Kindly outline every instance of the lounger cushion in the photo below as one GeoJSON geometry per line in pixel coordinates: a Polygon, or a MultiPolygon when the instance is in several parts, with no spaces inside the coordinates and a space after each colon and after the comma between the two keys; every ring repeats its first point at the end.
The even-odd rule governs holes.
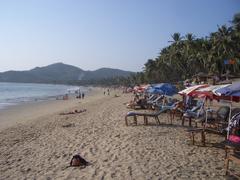
{"type": "Polygon", "coordinates": [[[131,111],[127,113],[127,116],[132,116],[136,115],[136,113],[132,111],[131,111]]]}

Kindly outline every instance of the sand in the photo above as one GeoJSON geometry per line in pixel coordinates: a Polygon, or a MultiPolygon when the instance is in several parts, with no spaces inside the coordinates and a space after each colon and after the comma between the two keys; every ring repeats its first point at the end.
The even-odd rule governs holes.
{"type": "MultiPolygon", "coordinates": [[[[208,142],[207,147],[203,147],[196,145],[190,145],[189,138],[185,131],[187,127],[180,126],[180,121],[174,121],[174,125],[169,125],[166,114],[160,115],[161,125],[157,126],[154,120],[150,121],[150,126],[144,126],[141,119],[138,126],[130,126],[126,127],[124,117],[129,110],[125,107],[124,103],[129,101],[131,94],[123,94],[119,97],[113,97],[114,92],[109,96],[105,96],[101,93],[97,93],[80,102],[73,100],[63,109],[62,105],[57,106],[45,105],[49,108],[41,115],[34,116],[34,109],[28,120],[14,123],[3,128],[0,133],[0,179],[134,179],[138,180],[145,179],[225,179],[224,172],[224,149],[212,146],[213,143],[223,141],[224,137],[214,136],[208,137],[208,142]],[[73,167],[68,167],[72,156],[78,153],[91,163],[86,168],[73,167]],[[87,109],[87,111],[79,114],[65,115],[59,115],[60,112],[65,112],[75,109],[87,109]]],[[[19,115],[15,119],[22,119],[19,115]]]]}
{"type": "Polygon", "coordinates": [[[68,110],[69,109],[74,110],[75,106],[77,110],[78,109],[81,109],[81,103],[86,103],[90,101],[94,101],[102,97],[98,95],[101,93],[101,92],[99,88],[95,88],[95,90],[93,91],[88,91],[87,94],[88,97],[83,100],[77,99],[76,100],[75,95],[71,95],[69,100],[59,100],[39,101],[33,102],[23,103],[20,105],[9,106],[7,109],[0,110],[0,130],[2,130],[8,127],[15,125],[24,123],[28,121],[34,120],[40,117],[41,117],[55,113],[64,112],[64,110],[68,110]]]}

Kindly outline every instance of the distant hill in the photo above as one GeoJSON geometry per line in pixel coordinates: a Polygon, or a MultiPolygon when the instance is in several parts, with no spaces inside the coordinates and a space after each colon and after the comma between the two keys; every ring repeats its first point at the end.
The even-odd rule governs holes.
{"type": "Polygon", "coordinates": [[[103,68],[93,71],[85,71],[79,68],[74,66],[61,63],[56,63],[43,67],[37,67],[33,69],[26,71],[8,71],[1,73],[0,74],[0,82],[14,82],[35,83],[64,83],[80,81],[94,80],[98,80],[106,78],[111,78],[119,76],[124,77],[130,76],[129,75],[134,72],[119,70],[120,69],[103,68]]]}

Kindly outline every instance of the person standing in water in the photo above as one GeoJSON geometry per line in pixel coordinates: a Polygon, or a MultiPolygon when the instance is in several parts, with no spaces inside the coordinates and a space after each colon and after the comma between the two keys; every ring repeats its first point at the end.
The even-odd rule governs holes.
{"type": "Polygon", "coordinates": [[[79,87],[79,94],[78,98],[81,99],[81,92],[79,87]]]}

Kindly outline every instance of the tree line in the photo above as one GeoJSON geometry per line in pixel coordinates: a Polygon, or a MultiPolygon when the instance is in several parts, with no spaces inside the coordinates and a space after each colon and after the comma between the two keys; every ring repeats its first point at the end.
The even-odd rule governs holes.
{"type": "Polygon", "coordinates": [[[230,26],[224,25],[218,27],[216,32],[212,32],[206,37],[197,37],[192,33],[187,33],[184,37],[179,33],[174,33],[171,38],[170,45],[162,49],[159,54],[155,59],[148,59],[144,66],[144,70],[131,75],[128,77],[117,77],[108,79],[96,80],[90,80],[82,82],[80,84],[103,85],[121,85],[128,86],[145,83],[174,82],[176,82],[191,78],[195,75],[201,72],[208,74],[221,76],[223,74],[230,72],[236,74],[240,73],[240,13],[236,13],[233,18],[230,26]],[[229,63],[225,60],[231,60],[231,63],[229,63]]]}
{"type": "Polygon", "coordinates": [[[129,77],[118,80],[124,85],[131,84],[151,83],[166,82],[175,82],[183,80],[190,78],[198,73],[202,72],[208,74],[221,76],[223,74],[229,73],[236,74],[240,73],[240,13],[234,14],[234,16],[230,26],[225,25],[219,26],[216,32],[210,33],[208,37],[204,37],[198,38],[192,33],[187,33],[184,37],[179,33],[174,33],[172,36],[171,44],[160,51],[158,56],[154,59],[148,59],[144,66],[144,71],[134,74],[129,77]]]}
{"type": "Polygon", "coordinates": [[[231,26],[223,25],[218,27],[217,31],[212,33],[207,37],[201,38],[197,38],[191,33],[186,34],[185,36],[181,36],[180,33],[174,33],[172,36],[172,43],[167,47],[163,48],[159,54],[159,56],[154,59],[149,59],[145,64],[145,69],[144,74],[147,81],[152,82],[177,81],[187,79],[200,72],[215,75],[220,75],[228,72],[235,73],[239,73],[240,71],[240,12],[239,14],[234,15],[231,26]]]}

